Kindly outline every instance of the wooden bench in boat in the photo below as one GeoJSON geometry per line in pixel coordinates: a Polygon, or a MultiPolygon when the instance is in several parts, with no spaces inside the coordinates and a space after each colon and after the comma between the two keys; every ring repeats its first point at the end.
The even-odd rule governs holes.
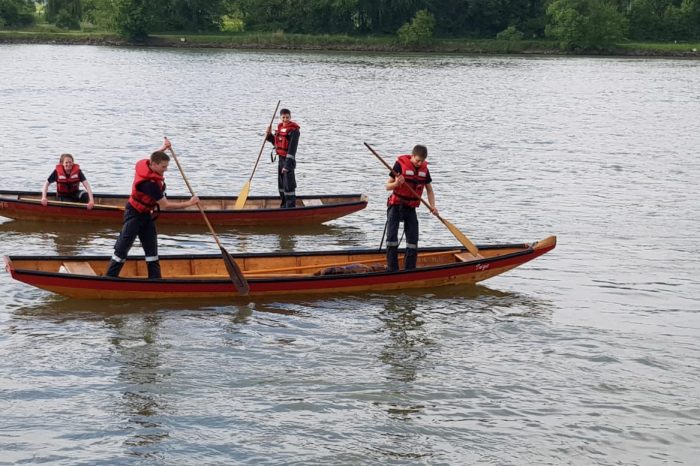
{"type": "Polygon", "coordinates": [[[302,202],[304,207],[305,206],[322,206],[323,204],[322,200],[320,199],[304,199],[302,202]]]}
{"type": "Polygon", "coordinates": [[[469,252],[462,252],[460,253],[455,253],[454,256],[458,261],[463,262],[468,262],[473,260],[480,259],[476,256],[475,256],[469,252]]]}
{"type": "Polygon", "coordinates": [[[85,275],[89,275],[96,276],[97,274],[90,264],[86,262],[64,261],[62,264],[62,268],[68,273],[72,274],[85,275]]]}

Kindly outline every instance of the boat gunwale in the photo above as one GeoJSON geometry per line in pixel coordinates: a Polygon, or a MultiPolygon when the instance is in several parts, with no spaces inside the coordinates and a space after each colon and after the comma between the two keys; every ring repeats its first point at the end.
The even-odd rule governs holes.
{"type": "MultiPolygon", "coordinates": [[[[306,210],[319,210],[356,205],[368,205],[368,196],[364,193],[354,193],[350,194],[339,194],[305,195],[297,196],[297,200],[304,200],[330,198],[353,199],[348,201],[328,204],[301,206],[284,209],[276,207],[245,209],[204,209],[207,213],[226,214],[242,214],[247,215],[272,211],[291,211],[296,212],[306,210]]],[[[0,202],[5,202],[26,205],[35,205],[34,200],[5,198],[6,195],[28,195],[41,196],[39,191],[24,191],[0,190],[0,202]]],[[[94,199],[106,198],[123,199],[125,203],[130,195],[103,193],[93,193],[94,199]]],[[[226,196],[204,195],[198,197],[202,200],[226,200],[231,201],[236,200],[238,196],[226,196]]],[[[170,213],[200,215],[199,210],[184,210],[162,209],[160,213],[170,213]]],[[[84,210],[85,206],[65,204],[50,204],[49,207],[64,209],[75,209],[84,210]]],[[[92,209],[107,210],[122,209],[122,206],[107,205],[96,203],[92,209]]],[[[270,196],[248,196],[248,200],[264,200],[268,199],[279,200],[278,196],[268,195],[270,196]]],[[[185,200],[190,198],[184,195],[173,195],[167,197],[171,200],[185,200]]],[[[55,199],[49,198],[49,201],[60,202],[55,199]]],[[[4,209],[0,209],[1,216],[4,209]]]]}
{"type": "MultiPolygon", "coordinates": [[[[482,250],[521,248],[521,250],[502,255],[461,262],[457,262],[417,268],[412,270],[401,270],[390,272],[385,270],[348,274],[326,275],[315,275],[301,274],[297,276],[291,275],[272,275],[268,277],[253,277],[246,279],[251,283],[264,283],[285,281],[296,282],[326,280],[336,280],[352,278],[365,278],[369,276],[398,276],[453,269],[457,269],[506,260],[522,256],[530,255],[538,251],[534,248],[534,244],[521,243],[517,244],[494,245],[478,247],[482,250]]],[[[147,279],[143,277],[111,277],[55,272],[50,272],[27,269],[15,268],[11,260],[54,261],[69,259],[75,260],[76,256],[11,256],[7,255],[3,257],[7,268],[12,275],[14,271],[25,275],[106,282],[164,284],[217,284],[229,282],[228,277],[199,279],[195,278],[175,278],[147,279]]],[[[327,255],[339,255],[377,253],[377,250],[353,250],[327,253],[323,251],[315,251],[311,254],[298,253],[285,255],[285,257],[327,255]]],[[[222,255],[212,254],[190,254],[173,256],[160,256],[161,260],[173,259],[180,260],[205,259],[219,259],[222,255]]],[[[242,256],[233,254],[233,258],[272,257],[277,257],[281,255],[273,253],[253,253],[242,256]]],[[[466,250],[462,247],[434,247],[421,249],[421,251],[446,252],[453,250],[466,250]]],[[[87,261],[94,260],[108,260],[109,256],[79,256],[81,260],[87,261]]],[[[144,256],[131,256],[126,260],[144,260],[144,256]]],[[[555,247],[554,245],[543,249],[542,255],[555,247]]],[[[323,268],[325,264],[319,264],[319,269],[323,268]]]]}

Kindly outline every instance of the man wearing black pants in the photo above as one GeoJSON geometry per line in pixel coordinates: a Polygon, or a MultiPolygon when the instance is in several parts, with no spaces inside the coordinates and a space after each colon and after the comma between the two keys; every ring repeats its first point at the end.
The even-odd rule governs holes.
{"type": "Polygon", "coordinates": [[[296,154],[298,142],[300,134],[300,126],[295,122],[291,120],[291,112],[287,109],[280,109],[280,122],[274,134],[272,132],[270,127],[267,128],[267,134],[266,139],[274,144],[276,153],[278,157],[278,188],[281,201],[280,208],[295,208],[296,196],[295,190],[296,188],[295,169],[296,165],[296,154]]]}
{"type": "Polygon", "coordinates": [[[427,192],[431,213],[436,214],[435,198],[431,183],[432,179],[428,170],[427,155],[427,148],[422,145],[416,145],[410,155],[402,155],[398,157],[386,185],[386,189],[392,192],[387,202],[387,271],[393,272],[399,270],[398,255],[398,232],[400,222],[404,221],[404,231],[406,238],[405,270],[411,270],[416,268],[417,260],[417,248],[419,237],[419,225],[415,209],[420,205],[420,198],[425,188],[427,192]]]}
{"type": "Polygon", "coordinates": [[[170,148],[170,143],[166,137],[164,146],[151,154],[150,159],[144,159],[136,163],[134,181],[132,185],[132,192],[126,205],[122,230],[115,245],[114,254],[110,262],[106,275],[113,277],[118,277],[136,237],[138,237],[144,250],[149,279],[161,278],[161,274],[158,255],[157,234],[153,213],[155,209],[182,209],[196,204],[199,200],[197,196],[191,197],[188,201],[178,202],[169,202],[165,196],[164,172],[168,169],[169,157],[163,150],[170,148]]]}

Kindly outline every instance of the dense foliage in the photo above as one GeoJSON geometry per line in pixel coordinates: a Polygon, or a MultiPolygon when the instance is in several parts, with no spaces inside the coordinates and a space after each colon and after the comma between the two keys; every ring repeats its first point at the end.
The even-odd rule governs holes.
{"type": "MultiPolygon", "coordinates": [[[[700,0],[157,0],[43,0],[46,21],[63,28],[89,27],[116,32],[132,40],[141,39],[154,32],[218,32],[262,31],[307,34],[376,35],[396,37],[398,43],[408,46],[422,46],[437,38],[471,37],[476,38],[496,38],[512,41],[528,38],[554,37],[564,48],[576,50],[603,50],[625,40],[687,41],[700,39],[700,0]]],[[[31,25],[35,20],[35,3],[30,0],[0,0],[0,27],[20,27],[31,25]]]]}
{"type": "Polygon", "coordinates": [[[18,27],[27,26],[33,24],[35,20],[34,14],[35,12],[35,3],[30,0],[0,0],[0,28],[7,26],[8,27],[18,27]]]}

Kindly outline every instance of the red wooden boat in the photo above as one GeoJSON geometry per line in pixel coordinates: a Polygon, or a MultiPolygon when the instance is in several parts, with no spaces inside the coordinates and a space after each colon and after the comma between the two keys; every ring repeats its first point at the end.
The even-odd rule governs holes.
{"type": "Polygon", "coordinates": [[[73,298],[125,300],[129,299],[234,298],[247,299],[258,296],[356,292],[437,287],[451,285],[470,285],[500,274],[528,262],[553,249],[556,245],[556,236],[530,244],[479,245],[480,258],[473,256],[462,247],[436,247],[420,249],[417,269],[409,271],[388,272],[384,270],[385,255],[375,250],[351,250],[331,252],[261,253],[232,255],[251,286],[248,298],[239,296],[228,275],[221,255],[195,255],[161,256],[162,279],[150,280],[146,278],[146,266],[143,257],[130,257],[124,267],[120,278],[104,277],[110,256],[5,256],[6,268],[14,279],[36,287],[73,298]]]}
{"type": "MultiPolygon", "coordinates": [[[[289,209],[279,209],[280,197],[264,196],[252,196],[248,197],[243,209],[235,210],[236,196],[200,196],[201,203],[211,223],[217,226],[261,226],[280,225],[289,226],[320,224],[363,209],[367,206],[367,196],[362,194],[341,194],[337,195],[297,196],[297,207],[289,209]]],[[[85,204],[57,201],[55,196],[50,196],[48,206],[41,206],[41,192],[0,190],[0,216],[21,220],[27,220],[47,222],[83,222],[111,224],[115,226],[121,226],[127,195],[94,194],[95,205],[93,209],[87,210],[85,204]]],[[[161,210],[158,219],[158,224],[195,225],[205,225],[197,206],[182,210],[161,210]]],[[[167,196],[171,200],[187,200],[190,196],[167,196]]]]}

